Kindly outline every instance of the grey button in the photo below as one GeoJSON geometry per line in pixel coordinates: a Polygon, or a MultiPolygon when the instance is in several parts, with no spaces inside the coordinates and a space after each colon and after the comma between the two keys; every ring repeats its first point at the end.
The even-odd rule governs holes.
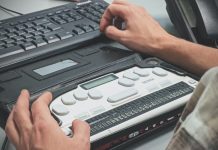
{"type": "Polygon", "coordinates": [[[65,107],[65,106],[58,104],[57,104],[52,107],[52,111],[56,114],[62,116],[67,115],[69,112],[68,108],[65,107]]]}
{"type": "Polygon", "coordinates": [[[192,79],[191,78],[188,82],[191,84],[194,84],[198,82],[192,79]]]}
{"type": "Polygon", "coordinates": [[[126,78],[122,78],[118,80],[118,83],[123,86],[129,87],[134,86],[134,81],[131,80],[126,78]]]}
{"type": "Polygon", "coordinates": [[[125,90],[114,95],[109,97],[107,101],[111,103],[115,103],[123,100],[130,97],[135,95],[138,94],[138,90],[131,88],[132,89],[125,90]]]}
{"type": "Polygon", "coordinates": [[[142,77],[146,77],[150,75],[149,71],[146,69],[139,68],[135,68],[133,72],[138,75],[142,77]]]}
{"type": "Polygon", "coordinates": [[[155,75],[163,77],[168,75],[168,72],[162,69],[163,68],[155,67],[152,71],[152,73],[156,74],[155,75]]]}
{"type": "Polygon", "coordinates": [[[61,98],[63,104],[68,105],[73,105],[77,102],[76,101],[73,96],[74,95],[67,94],[69,95],[63,95],[61,98]]]}
{"type": "Polygon", "coordinates": [[[90,97],[91,98],[95,100],[101,99],[103,96],[100,91],[94,90],[90,90],[88,94],[90,97]]]}
{"type": "Polygon", "coordinates": [[[127,73],[124,73],[123,77],[126,78],[130,79],[135,81],[139,79],[139,76],[136,74],[129,72],[125,72],[127,73]]]}
{"type": "Polygon", "coordinates": [[[76,100],[83,101],[88,99],[88,96],[86,92],[81,90],[78,90],[74,92],[74,96],[76,100]]]}

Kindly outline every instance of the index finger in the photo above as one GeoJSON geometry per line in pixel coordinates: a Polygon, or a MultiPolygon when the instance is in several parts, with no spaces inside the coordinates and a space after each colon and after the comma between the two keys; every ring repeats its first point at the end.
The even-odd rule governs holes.
{"type": "Polygon", "coordinates": [[[53,117],[51,115],[48,105],[51,103],[52,99],[52,94],[49,92],[45,92],[47,93],[42,94],[32,105],[31,109],[33,122],[34,123],[40,120],[49,121],[53,121],[53,117]]]}
{"type": "Polygon", "coordinates": [[[102,17],[100,24],[100,30],[103,32],[106,28],[107,26],[111,25],[112,21],[114,17],[119,17],[123,19],[124,21],[128,21],[129,12],[128,7],[127,5],[116,4],[112,4],[109,6],[108,7],[102,17]]]}
{"type": "Polygon", "coordinates": [[[30,115],[29,106],[29,96],[30,96],[28,91],[26,90],[22,90],[20,95],[15,106],[14,111],[14,116],[13,118],[20,132],[22,132],[22,130],[28,126],[30,126],[32,124],[30,115]]]}

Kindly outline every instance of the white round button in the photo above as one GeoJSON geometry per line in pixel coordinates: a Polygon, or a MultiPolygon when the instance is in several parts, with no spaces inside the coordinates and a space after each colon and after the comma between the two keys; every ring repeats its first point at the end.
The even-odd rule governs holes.
{"type": "Polygon", "coordinates": [[[127,73],[124,73],[123,77],[126,78],[130,79],[135,81],[139,79],[139,76],[136,74],[129,72],[125,72],[127,73]]]}
{"type": "Polygon", "coordinates": [[[65,106],[58,104],[57,104],[52,107],[52,111],[56,114],[62,116],[67,115],[69,112],[68,108],[65,107],[65,106]]]}
{"type": "Polygon", "coordinates": [[[134,86],[134,81],[131,80],[126,78],[122,78],[118,80],[118,83],[123,86],[129,87],[134,86]]]}
{"type": "Polygon", "coordinates": [[[103,96],[100,91],[94,90],[90,90],[88,94],[90,97],[91,98],[95,100],[100,99],[103,97],[103,96]]]}
{"type": "Polygon", "coordinates": [[[82,90],[77,90],[74,92],[74,96],[76,100],[83,101],[88,99],[88,96],[86,92],[82,90]]]}
{"type": "Polygon", "coordinates": [[[150,75],[149,71],[146,69],[139,68],[135,68],[133,72],[138,75],[142,77],[145,77],[150,75]]]}
{"type": "Polygon", "coordinates": [[[161,68],[157,67],[155,67],[152,71],[152,73],[156,74],[155,75],[163,77],[168,75],[168,72],[161,68]]]}
{"type": "Polygon", "coordinates": [[[66,94],[62,96],[61,99],[63,104],[66,105],[73,105],[77,102],[76,101],[73,96],[74,95],[67,94],[66,96],[66,94]]]}

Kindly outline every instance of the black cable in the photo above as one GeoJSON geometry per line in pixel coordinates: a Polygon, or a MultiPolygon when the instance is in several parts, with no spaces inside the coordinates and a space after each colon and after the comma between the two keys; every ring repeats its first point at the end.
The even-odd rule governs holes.
{"type": "Polygon", "coordinates": [[[19,15],[24,15],[22,13],[9,9],[0,5],[0,8],[7,11],[12,12],[19,15]]]}
{"type": "Polygon", "coordinates": [[[6,150],[6,145],[7,147],[8,140],[7,136],[6,136],[3,143],[2,148],[2,150],[6,150]]]}

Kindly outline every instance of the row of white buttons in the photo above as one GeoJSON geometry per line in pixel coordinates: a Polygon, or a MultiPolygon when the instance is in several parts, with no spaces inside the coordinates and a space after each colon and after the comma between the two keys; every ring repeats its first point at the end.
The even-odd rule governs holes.
{"type": "MultiPolygon", "coordinates": [[[[128,89],[126,90],[125,90],[114,95],[109,97],[107,101],[111,103],[115,103],[123,100],[130,97],[135,95],[138,94],[138,90],[134,89],[128,89]]],[[[58,115],[63,116],[68,114],[69,112],[69,111],[65,106],[57,104],[58,105],[54,105],[52,108],[52,111],[58,115]]],[[[67,101],[67,104],[73,104],[76,102],[74,101],[75,102],[70,101],[67,101]]]]}
{"type": "MultiPolygon", "coordinates": [[[[61,101],[62,99],[63,104],[68,105],[72,105],[76,103],[76,99],[77,100],[83,101],[88,99],[88,96],[90,96],[90,98],[97,100],[97,99],[101,99],[103,96],[99,91],[95,90],[90,90],[88,93],[88,95],[85,91],[81,90],[78,90],[74,92],[73,96],[71,95],[66,95],[62,96],[61,101]],[[74,98],[71,97],[75,96],[74,97],[74,98]]],[[[138,80],[141,77],[145,77],[150,75],[148,71],[145,69],[141,69],[137,68],[133,70],[133,73],[129,72],[125,73],[123,76],[124,78],[119,79],[118,83],[121,85],[128,87],[130,87],[134,85],[134,81],[138,80]]],[[[135,89],[128,89],[128,91],[124,91],[109,97],[108,100],[108,102],[113,103],[118,102],[122,100],[137,94],[139,92],[135,89]]],[[[58,115],[65,115],[69,113],[69,110],[64,106],[59,105],[55,105],[52,109],[54,113],[55,113],[58,115]]],[[[154,68],[152,71],[153,74],[163,77],[168,75],[168,73],[164,70],[160,68],[154,68]]]]}
{"type": "MultiPolygon", "coordinates": [[[[130,87],[134,86],[134,81],[138,80],[141,77],[145,77],[150,75],[150,73],[145,69],[143,69],[137,68],[133,70],[133,74],[132,72],[128,72],[124,73],[123,78],[120,78],[118,82],[119,84],[123,86],[130,87]]],[[[152,72],[154,74],[161,77],[167,76],[169,74],[166,71],[160,68],[157,67],[153,69],[152,72]]]]}
{"type": "Polygon", "coordinates": [[[104,96],[101,94],[102,93],[96,90],[90,90],[88,93],[88,94],[84,91],[82,90],[76,90],[73,95],[68,95],[70,94],[62,96],[61,99],[63,103],[63,104],[68,105],[72,105],[76,103],[76,100],[83,101],[88,99],[88,96],[92,99],[97,100],[102,98],[104,96]]]}

